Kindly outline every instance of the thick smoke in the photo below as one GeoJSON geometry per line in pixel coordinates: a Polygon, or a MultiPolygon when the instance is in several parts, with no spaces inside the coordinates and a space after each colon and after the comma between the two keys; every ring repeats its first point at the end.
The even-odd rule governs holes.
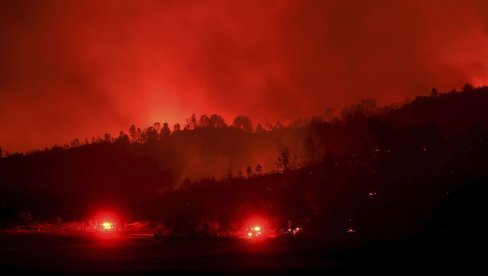
{"type": "Polygon", "coordinates": [[[133,122],[143,127],[157,121],[182,122],[191,113],[221,113],[229,122],[236,114],[245,114],[257,121],[286,121],[321,113],[329,106],[336,110],[365,98],[377,98],[380,103],[401,102],[407,97],[428,93],[433,86],[444,91],[461,87],[466,81],[478,85],[486,82],[488,48],[487,26],[488,3],[483,1],[279,1],[3,1],[0,5],[0,128],[0,146],[9,151],[25,150],[69,142],[74,137],[84,138],[125,129],[133,122]]]}

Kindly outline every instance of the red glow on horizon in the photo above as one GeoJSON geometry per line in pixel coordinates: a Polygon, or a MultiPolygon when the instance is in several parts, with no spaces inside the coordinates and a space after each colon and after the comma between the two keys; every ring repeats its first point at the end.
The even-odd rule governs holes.
{"type": "Polygon", "coordinates": [[[488,6],[487,1],[480,1],[474,6],[469,1],[459,2],[433,1],[401,1],[386,5],[351,3],[347,1],[235,1],[182,1],[109,1],[41,1],[11,1],[0,9],[2,42],[0,48],[1,95],[0,108],[5,116],[0,116],[0,146],[10,152],[25,151],[69,143],[73,138],[88,139],[108,133],[116,136],[119,130],[127,131],[132,123],[143,128],[157,122],[181,123],[192,114],[221,114],[228,122],[240,113],[260,122],[293,121],[301,117],[321,115],[326,107],[332,107],[338,114],[345,105],[353,104],[365,98],[376,98],[379,103],[403,102],[407,98],[428,94],[434,85],[441,90],[459,89],[467,81],[476,85],[487,84],[488,37],[485,26],[486,16],[482,13],[488,6]],[[417,15],[419,20],[411,20],[412,13],[417,15]],[[378,37],[389,37],[387,43],[378,37]]]}

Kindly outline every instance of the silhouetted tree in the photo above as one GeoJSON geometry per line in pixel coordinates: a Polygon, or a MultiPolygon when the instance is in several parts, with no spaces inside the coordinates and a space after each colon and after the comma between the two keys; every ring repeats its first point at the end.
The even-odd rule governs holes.
{"type": "Polygon", "coordinates": [[[262,125],[260,124],[259,123],[256,127],[256,131],[257,133],[261,133],[265,131],[262,125]]]}
{"type": "Polygon", "coordinates": [[[252,167],[249,165],[246,169],[246,173],[248,177],[251,177],[252,175],[252,171],[253,173],[252,167]]]}
{"type": "Polygon", "coordinates": [[[191,117],[186,119],[186,124],[184,128],[184,130],[189,130],[196,129],[198,127],[198,123],[195,114],[192,114],[191,117]]]}
{"type": "Polygon", "coordinates": [[[109,143],[113,141],[112,140],[110,133],[105,133],[104,136],[103,142],[105,143],[109,143]]]}
{"type": "Polygon", "coordinates": [[[122,144],[130,144],[130,140],[128,136],[129,135],[127,135],[122,131],[120,131],[119,134],[118,138],[116,140],[117,143],[122,144]]]}
{"type": "Polygon", "coordinates": [[[146,129],[146,138],[148,143],[154,143],[158,140],[159,134],[159,132],[154,128],[152,127],[150,127],[146,129]]]}
{"type": "Polygon", "coordinates": [[[438,96],[438,92],[436,88],[432,88],[432,90],[430,96],[433,97],[437,97],[438,96]]]}
{"type": "Polygon", "coordinates": [[[463,92],[467,93],[475,91],[474,90],[474,88],[472,84],[466,83],[463,87],[463,92]]]}
{"type": "Polygon", "coordinates": [[[261,175],[261,174],[263,170],[262,166],[259,164],[257,164],[255,168],[255,172],[257,175],[261,175]]]}
{"type": "Polygon", "coordinates": [[[146,141],[145,133],[139,128],[137,128],[136,132],[137,142],[138,142],[142,143],[146,141]]]}
{"type": "Polygon", "coordinates": [[[138,140],[138,135],[136,126],[133,123],[129,129],[129,134],[132,142],[137,142],[138,140]]]}
{"type": "Polygon", "coordinates": [[[153,127],[157,133],[159,133],[161,129],[161,124],[159,122],[155,122],[157,123],[154,123],[153,127]]]}
{"type": "Polygon", "coordinates": [[[349,106],[344,108],[342,112],[342,118],[344,119],[354,115],[358,113],[361,113],[365,115],[369,115],[373,113],[376,109],[377,105],[377,101],[375,99],[367,98],[369,99],[364,99],[358,104],[349,106]]]}
{"type": "Polygon", "coordinates": [[[199,119],[198,122],[198,127],[207,128],[207,127],[211,127],[211,123],[210,119],[206,114],[202,114],[199,119]]]}
{"type": "Polygon", "coordinates": [[[71,141],[70,146],[74,148],[76,147],[79,147],[80,146],[80,142],[78,138],[75,138],[71,141]]]}
{"type": "Polygon", "coordinates": [[[174,123],[173,132],[177,132],[181,131],[181,127],[179,123],[176,123],[175,125],[174,123]]]}
{"type": "Polygon", "coordinates": [[[288,148],[286,146],[282,151],[279,158],[277,160],[277,166],[279,170],[285,171],[289,170],[291,166],[290,153],[288,148]]]}
{"type": "Polygon", "coordinates": [[[160,135],[161,139],[166,139],[170,136],[171,132],[170,128],[169,127],[168,123],[165,122],[163,125],[163,126],[160,131],[160,135]]]}
{"type": "Polygon", "coordinates": [[[225,121],[221,116],[216,114],[212,114],[210,117],[210,127],[211,127],[219,128],[226,127],[226,125],[225,121]]]}
{"type": "Polygon", "coordinates": [[[247,117],[242,115],[238,115],[233,121],[233,127],[241,129],[248,132],[252,132],[253,128],[252,125],[252,121],[247,117]]]}

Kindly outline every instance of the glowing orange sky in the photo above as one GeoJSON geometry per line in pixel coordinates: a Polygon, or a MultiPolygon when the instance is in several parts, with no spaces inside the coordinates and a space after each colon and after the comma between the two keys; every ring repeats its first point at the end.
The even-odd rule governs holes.
{"type": "Polygon", "coordinates": [[[428,93],[433,86],[443,90],[461,87],[466,81],[484,85],[487,73],[488,51],[488,5],[486,1],[265,1],[222,1],[13,1],[0,3],[0,146],[9,151],[23,150],[67,143],[74,137],[84,138],[126,130],[133,122],[142,127],[157,121],[180,122],[193,113],[216,113],[224,115],[229,122],[236,114],[245,114],[258,121],[286,121],[323,112],[326,106],[336,110],[367,97],[375,97],[382,103],[401,102],[407,97],[428,93]]]}

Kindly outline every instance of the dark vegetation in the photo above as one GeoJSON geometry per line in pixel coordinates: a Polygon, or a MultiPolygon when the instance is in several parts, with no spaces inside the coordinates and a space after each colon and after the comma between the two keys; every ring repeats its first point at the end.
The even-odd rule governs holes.
{"type": "Polygon", "coordinates": [[[434,89],[430,97],[420,97],[400,107],[377,107],[375,101],[367,100],[345,109],[339,118],[325,116],[299,121],[286,127],[281,124],[254,127],[248,118],[240,116],[229,126],[217,115],[190,118],[185,126],[156,125],[142,130],[134,126],[116,138],[109,136],[82,145],[76,138],[71,146],[50,148],[46,150],[11,154],[0,159],[0,226],[7,227],[44,221],[51,222],[81,220],[91,211],[105,206],[115,207],[130,220],[149,220],[164,227],[169,235],[209,236],[231,232],[247,217],[258,214],[266,217],[280,234],[289,228],[302,227],[304,236],[318,238],[354,235],[365,240],[397,239],[419,234],[446,233],[465,238],[482,236],[488,171],[488,107],[488,87],[474,88],[467,84],[462,92],[439,93],[434,89]]]}

